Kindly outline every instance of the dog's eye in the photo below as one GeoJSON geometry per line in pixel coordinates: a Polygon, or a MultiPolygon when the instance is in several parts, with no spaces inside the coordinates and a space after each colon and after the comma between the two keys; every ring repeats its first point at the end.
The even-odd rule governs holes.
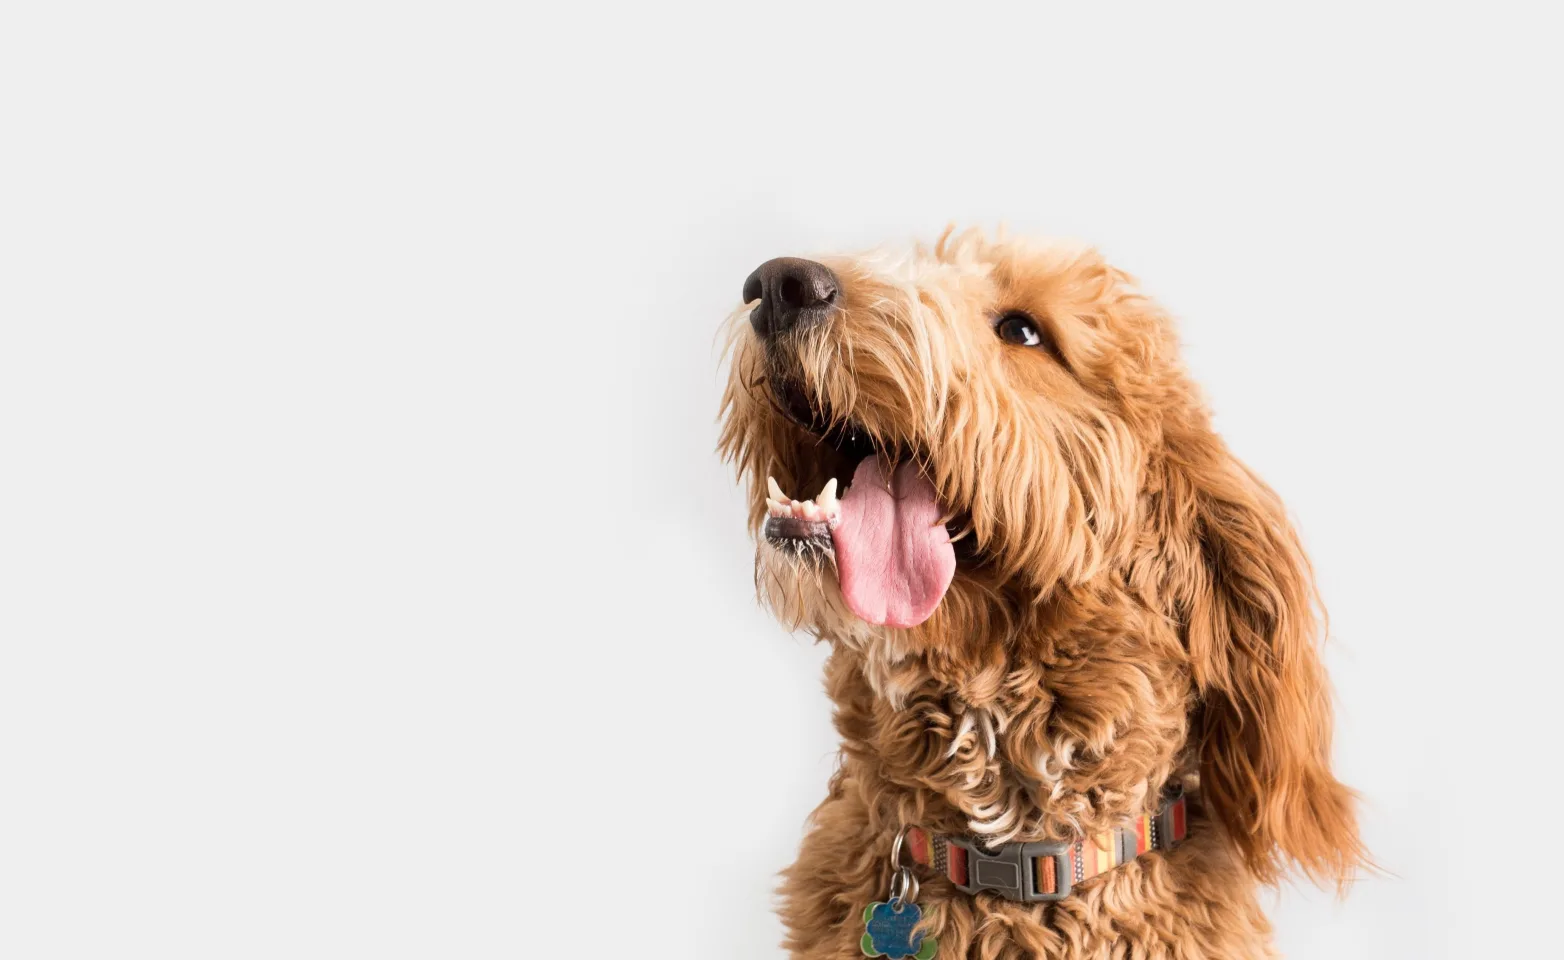
{"type": "Polygon", "coordinates": [[[996,324],[996,334],[1006,342],[1020,346],[1033,347],[1045,346],[1046,342],[1039,324],[1026,314],[1019,312],[1011,312],[1002,316],[996,324]]]}

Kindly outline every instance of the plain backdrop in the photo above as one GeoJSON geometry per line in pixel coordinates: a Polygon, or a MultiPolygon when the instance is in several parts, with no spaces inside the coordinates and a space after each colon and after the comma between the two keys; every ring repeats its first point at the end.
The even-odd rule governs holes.
{"type": "Polygon", "coordinates": [[[783,633],[754,603],[742,498],[713,450],[720,371],[714,333],[762,259],[935,236],[949,222],[1090,240],[1171,308],[1228,440],[1288,501],[1315,561],[1331,617],[1340,775],[1362,791],[1365,838],[1384,869],[1345,899],[1287,886],[1272,901],[1280,946],[1293,958],[1545,956],[1556,939],[1560,641],[1560,89],[1557,11],[1549,4],[1154,5],[914,4],[20,3],[0,7],[0,957],[778,957],[771,892],[830,773],[835,744],[818,676],[825,649],[783,633]]]}

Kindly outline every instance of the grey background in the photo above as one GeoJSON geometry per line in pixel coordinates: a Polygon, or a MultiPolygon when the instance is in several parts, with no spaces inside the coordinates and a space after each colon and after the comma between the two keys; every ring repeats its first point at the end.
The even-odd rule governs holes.
{"type": "Polygon", "coordinates": [[[719,377],[714,335],[749,270],[767,257],[934,236],[949,222],[1089,239],[1172,308],[1227,439],[1289,502],[1316,563],[1332,623],[1340,775],[1362,791],[1365,838],[1384,869],[1341,902],[1307,888],[1284,888],[1271,913],[1290,957],[1465,957],[1541,951],[1558,890],[1547,858],[1557,786],[1560,158],[1556,14],[1548,6],[1066,7],[1053,6],[284,4],[17,4],[0,14],[0,954],[19,957],[584,956],[777,956],[770,892],[830,771],[834,741],[818,676],[824,650],[783,634],[753,603],[741,497],[713,452],[719,377]]]}

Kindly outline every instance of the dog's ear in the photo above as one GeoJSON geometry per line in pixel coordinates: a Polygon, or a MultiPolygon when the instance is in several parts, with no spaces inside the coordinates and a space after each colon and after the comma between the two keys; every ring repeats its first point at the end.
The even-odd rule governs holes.
{"type": "Polygon", "coordinates": [[[1275,882],[1291,860],[1317,882],[1347,883],[1354,867],[1365,860],[1358,836],[1353,794],[1331,774],[1332,705],[1318,646],[1323,633],[1310,566],[1278,497],[1227,450],[1200,414],[1170,431],[1161,510],[1168,578],[1165,587],[1184,632],[1199,700],[1193,730],[1200,743],[1201,793],[1207,806],[1224,824],[1251,871],[1263,882],[1275,882]]]}

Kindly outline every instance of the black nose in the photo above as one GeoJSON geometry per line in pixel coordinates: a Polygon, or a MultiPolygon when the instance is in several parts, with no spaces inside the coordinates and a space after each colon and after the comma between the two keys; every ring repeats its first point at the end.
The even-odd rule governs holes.
{"type": "Polygon", "coordinates": [[[809,260],[794,258],[778,258],[765,262],[746,279],[743,290],[745,303],[761,301],[751,312],[750,319],[756,333],[763,337],[774,337],[794,329],[801,329],[819,322],[829,314],[838,297],[838,285],[834,274],[822,264],[809,260]]]}

